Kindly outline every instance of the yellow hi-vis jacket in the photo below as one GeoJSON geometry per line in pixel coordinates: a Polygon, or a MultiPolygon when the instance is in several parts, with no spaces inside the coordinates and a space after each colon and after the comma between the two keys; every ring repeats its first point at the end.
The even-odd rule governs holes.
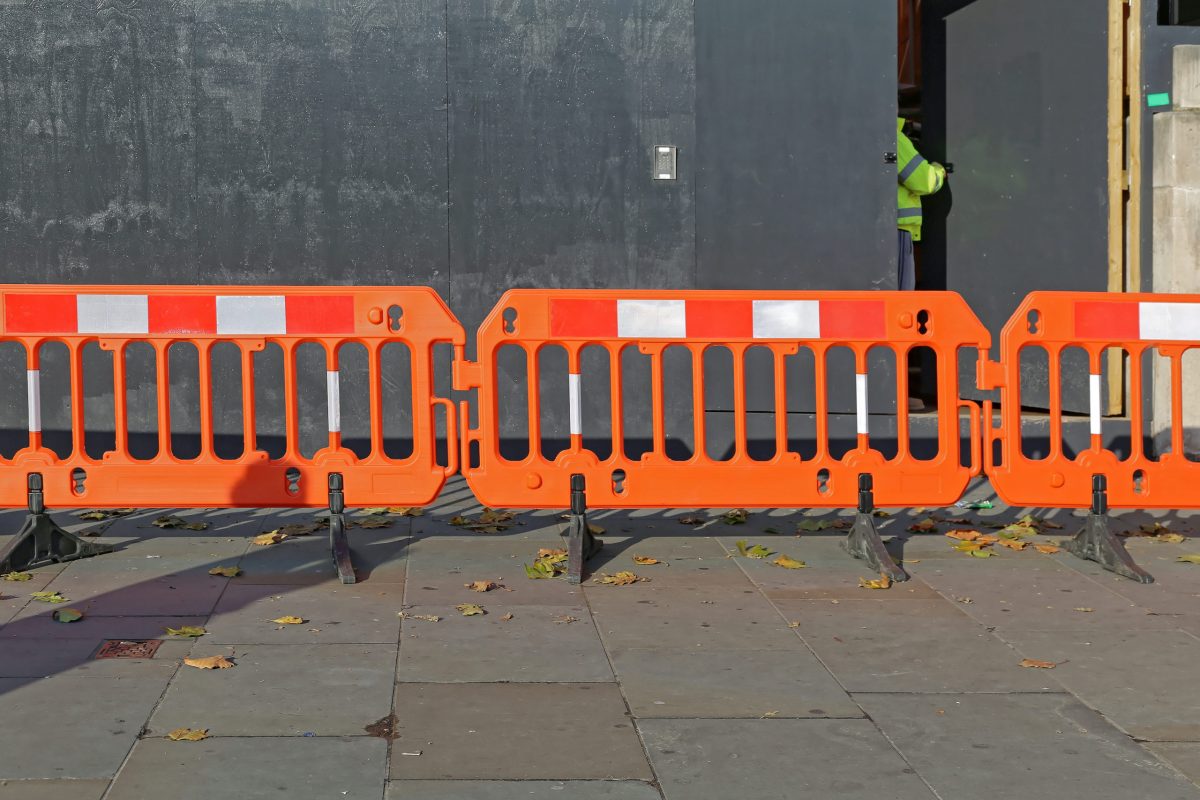
{"type": "Polygon", "coordinates": [[[945,169],[942,165],[926,161],[903,131],[905,120],[901,118],[897,123],[898,210],[897,224],[899,229],[910,232],[914,241],[921,241],[922,212],[921,196],[935,193],[941,189],[945,180],[945,169]]]}

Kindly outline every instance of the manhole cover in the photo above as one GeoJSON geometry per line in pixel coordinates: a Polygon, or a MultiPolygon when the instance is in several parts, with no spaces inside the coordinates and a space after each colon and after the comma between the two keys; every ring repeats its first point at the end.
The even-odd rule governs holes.
{"type": "Polygon", "coordinates": [[[99,649],[95,657],[97,659],[122,658],[151,658],[155,655],[161,644],[161,640],[154,639],[150,640],[106,640],[99,649]]]}

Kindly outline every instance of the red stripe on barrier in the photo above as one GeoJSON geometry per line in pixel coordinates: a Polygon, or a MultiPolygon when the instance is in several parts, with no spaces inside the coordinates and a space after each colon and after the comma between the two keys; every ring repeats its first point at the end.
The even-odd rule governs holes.
{"type": "Polygon", "coordinates": [[[216,302],[214,296],[166,296],[150,295],[148,299],[148,330],[150,334],[216,334],[216,302]]]}
{"type": "Polygon", "coordinates": [[[753,338],[754,333],[752,301],[726,300],[688,300],[686,307],[686,332],[688,337],[730,339],[753,338]]]}
{"type": "Polygon", "coordinates": [[[333,296],[323,297],[301,296],[286,296],[285,301],[287,334],[337,334],[354,332],[354,302],[351,296],[333,296]]]}
{"type": "Polygon", "coordinates": [[[572,337],[598,337],[615,338],[618,332],[618,317],[616,300],[550,300],[550,332],[551,336],[572,337]]]}
{"type": "Polygon", "coordinates": [[[73,334],[78,331],[78,315],[75,295],[42,295],[8,294],[5,298],[5,328],[7,333],[50,333],[73,334]]]}
{"type": "Polygon", "coordinates": [[[864,340],[879,339],[887,339],[887,333],[884,302],[878,301],[822,300],[820,304],[820,330],[822,338],[838,338],[864,340]]]}
{"type": "Polygon", "coordinates": [[[1136,341],[1140,339],[1140,327],[1139,306],[1135,303],[1120,303],[1079,301],[1075,303],[1075,317],[1074,324],[1075,336],[1082,339],[1100,339],[1136,341]]]}

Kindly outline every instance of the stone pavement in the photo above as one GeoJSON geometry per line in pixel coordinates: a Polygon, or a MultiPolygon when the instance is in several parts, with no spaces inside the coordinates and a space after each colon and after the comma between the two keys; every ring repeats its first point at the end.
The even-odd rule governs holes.
{"type": "MultiPolygon", "coordinates": [[[[32,581],[0,584],[0,800],[142,800],[146,798],[370,798],[374,800],[514,800],[518,798],[729,800],[812,798],[1060,798],[1170,800],[1200,797],[1200,568],[1175,559],[1200,550],[1200,523],[1175,515],[1156,517],[1191,537],[1181,544],[1130,538],[1130,550],[1159,580],[1149,587],[1122,580],[1067,555],[1003,549],[986,559],[955,551],[942,531],[971,525],[942,523],[936,533],[910,533],[905,528],[932,512],[908,510],[878,522],[914,578],[883,591],[858,587],[867,570],[839,550],[840,530],[794,533],[799,520],[835,520],[839,512],[761,511],[735,527],[709,511],[698,528],[678,523],[688,512],[599,512],[592,520],[606,529],[604,553],[589,566],[598,574],[629,570],[652,580],[624,586],[528,579],[523,572],[541,547],[560,547],[560,511],[526,512],[505,532],[478,535],[448,524],[453,515],[480,511],[457,479],[423,517],[394,517],[391,527],[350,532],[362,583],[346,587],[334,581],[320,534],[258,547],[249,538],[287,523],[311,520],[311,511],[182,511],[180,516],[211,523],[205,531],[157,530],[150,511],[104,523],[82,523],[65,511],[55,516],[121,547],[116,553],[34,572],[32,581]],[[93,659],[106,639],[167,639],[152,659],[93,659]],[[796,571],[737,555],[738,538],[808,562],[796,571]],[[72,625],[51,621],[53,607],[29,598],[41,590],[58,591],[87,616],[72,625]],[[182,666],[183,657],[229,656],[237,667],[211,671],[182,666]],[[166,638],[166,626],[201,625],[209,632],[195,641],[166,638]],[[203,742],[174,742],[164,736],[179,727],[208,729],[203,742]],[[503,585],[482,595],[463,586],[479,579],[503,585]],[[465,618],[454,606],[478,602],[487,614],[465,618]],[[211,576],[209,568],[240,565],[236,578],[211,576]],[[1055,662],[1055,669],[1022,668],[1023,658],[1055,662]],[[635,554],[661,559],[662,565],[635,565],[635,554]],[[290,614],[306,621],[296,626],[269,621],[290,614]]],[[[1009,521],[1029,510],[948,511],[940,516],[1009,521]]],[[[1069,512],[1032,509],[1067,527],[1036,538],[1052,542],[1080,523],[1069,512]]],[[[21,514],[5,511],[0,530],[16,530],[21,514]]],[[[1148,514],[1128,514],[1117,529],[1151,520],[1148,514]]]]}

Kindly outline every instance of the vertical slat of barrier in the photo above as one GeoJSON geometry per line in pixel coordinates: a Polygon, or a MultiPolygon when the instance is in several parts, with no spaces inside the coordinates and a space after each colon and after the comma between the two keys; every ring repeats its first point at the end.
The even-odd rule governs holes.
{"type": "Polygon", "coordinates": [[[1048,358],[1049,414],[1050,431],[1049,452],[1048,458],[1057,460],[1062,457],[1063,424],[1062,413],[1061,378],[1061,362],[1062,350],[1061,346],[1048,346],[1046,348],[1048,358]]]}
{"type": "Polygon", "coordinates": [[[241,358],[243,434],[243,457],[248,456],[257,449],[256,434],[256,416],[254,363],[254,353],[250,348],[244,345],[238,345],[241,358]]]}
{"type": "Polygon", "coordinates": [[[214,453],[213,394],[211,356],[213,344],[212,340],[199,340],[195,342],[198,356],[200,420],[200,444],[199,459],[204,460],[213,459],[214,453]]]}
{"type": "Polygon", "coordinates": [[[71,407],[72,427],[72,445],[74,458],[87,459],[85,443],[85,423],[83,369],[83,344],[77,341],[68,345],[70,356],[71,407]]]}
{"type": "MultiPolygon", "coordinates": [[[[911,348],[896,346],[891,349],[895,357],[896,375],[896,415],[897,459],[901,460],[911,456],[911,446],[909,431],[910,421],[908,403],[909,384],[908,369],[909,355],[911,348]]],[[[957,419],[957,407],[953,416],[957,419]]]]}
{"type": "Polygon", "coordinates": [[[735,449],[734,458],[739,460],[745,458],[748,450],[747,435],[747,419],[745,373],[745,360],[747,356],[747,349],[745,345],[730,347],[733,356],[734,426],[735,449]]]}
{"type": "MultiPolygon", "coordinates": [[[[383,437],[382,371],[382,350],[385,344],[381,342],[369,348],[369,397],[371,426],[370,435],[371,444],[370,457],[375,458],[384,458],[383,437]]],[[[410,355],[409,364],[412,360],[410,355]]]]}
{"type": "Polygon", "coordinates": [[[856,429],[857,437],[857,444],[860,451],[865,451],[869,449],[869,419],[868,396],[867,356],[865,349],[855,348],[854,356],[855,364],[856,429]]]}
{"type": "Polygon", "coordinates": [[[652,418],[652,450],[655,455],[661,458],[665,457],[665,422],[663,384],[664,380],[663,371],[662,347],[656,347],[650,355],[651,362],[652,418]]]}
{"type": "Polygon", "coordinates": [[[1184,458],[1183,394],[1182,362],[1184,350],[1180,348],[1171,353],[1171,452],[1174,457],[1180,459],[1184,458]]]}
{"type": "Polygon", "coordinates": [[[285,408],[285,458],[291,460],[300,457],[298,394],[296,361],[298,346],[292,342],[280,342],[283,352],[285,408]]]}
{"type": "Polygon", "coordinates": [[[150,342],[155,351],[156,375],[156,393],[158,440],[158,452],[156,460],[169,460],[171,456],[171,429],[169,388],[170,384],[168,360],[167,356],[169,343],[162,341],[150,342]]]}
{"type": "Polygon", "coordinates": [[[26,346],[27,366],[27,425],[29,437],[29,449],[38,451],[42,446],[41,403],[40,372],[40,355],[37,344],[26,346]]]}
{"type": "Polygon", "coordinates": [[[341,446],[340,374],[338,360],[339,351],[336,345],[332,346],[326,345],[326,372],[328,445],[331,450],[338,450],[341,446]]]}
{"type": "Polygon", "coordinates": [[[816,448],[813,461],[820,462],[828,458],[829,453],[827,374],[827,347],[822,344],[814,344],[813,348],[814,362],[815,433],[816,439],[816,448]]]}
{"type": "Polygon", "coordinates": [[[705,388],[704,357],[707,348],[703,343],[689,347],[692,358],[693,391],[692,404],[694,455],[694,459],[708,461],[706,429],[704,412],[705,412],[704,392],[705,388]]]}
{"type": "Polygon", "coordinates": [[[582,401],[581,397],[582,383],[580,360],[580,351],[577,345],[567,349],[568,363],[569,430],[570,438],[570,450],[577,453],[582,451],[582,401]]]}
{"type": "Polygon", "coordinates": [[[787,433],[788,429],[786,376],[785,353],[774,347],[770,349],[773,357],[774,375],[774,387],[775,433],[776,439],[775,460],[783,459],[788,451],[787,433]]]}
{"type": "Polygon", "coordinates": [[[617,463],[625,457],[624,442],[623,409],[623,388],[621,362],[622,346],[616,342],[604,344],[609,354],[610,380],[610,409],[612,444],[612,459],[617,463]]]}
{"type": "Polygon", "coordinates": [[[526,355],[527,411],[527,428],[529,440],[529,455],[537,460],[542,458],[542,448],[540,424],[540,383],[539,379],[540,361],[540,352],[536,347],[530,348],[526,347],[525,351],[526,355]]]}
{"type": "Polygon", "coordinates": [[[1143,438],[1145,429],[1143,417],[1142,390],[1143,381],[1142,376],[1142,367],[1143,355],[1146,349],[1144,346],[1137,346],[1129,351],[1130,367],[1129,371],[1130,381],[1129,397],[1130,435],[1130,461],[1137,461],[1144,458],[1143,438]]]}
{"type": "Polygon", "coordinates": [[[1101,359],[1102,351],[1089,350],[1088,354],[1089,366],[1089,401],[1090,435],[1091,446],[1094,451],[1102,450],[1101,389],[1101,359]]]}
{"type": "Polygon", "coordinates": [[[114,426],[115,436],[114,449],[119,453],[127,454],[129,450],[128,445],[128,424],[126,368],[126,353],[129,342],[122,341],[112,350],[113,365],[114,426]]]}

